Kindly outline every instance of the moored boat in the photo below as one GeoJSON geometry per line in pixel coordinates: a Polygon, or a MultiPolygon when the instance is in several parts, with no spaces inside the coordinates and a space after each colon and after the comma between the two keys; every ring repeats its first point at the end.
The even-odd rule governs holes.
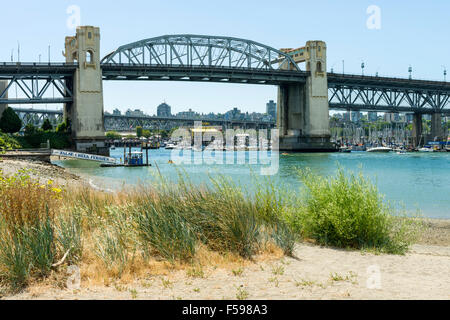
{"type": "Polygon", "coordinates": [[[393,151],[393,149],[386,147],[373,147],[375,148],[371,148],[367,150],[367,152],[376,153],[389,153],[393,151]]]}

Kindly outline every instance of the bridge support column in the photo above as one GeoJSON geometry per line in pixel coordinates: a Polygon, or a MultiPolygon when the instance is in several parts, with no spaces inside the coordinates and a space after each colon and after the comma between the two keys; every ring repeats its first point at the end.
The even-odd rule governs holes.
{"type": "Polygon", "coordinates": [[[74,75],[72,85],[74,100],[71,105],[67,104],[64,111],[65,119],[69,121],[72,129],[72,137],[77,151],[109,155],[109,149],[106,145],[106,141],[104,124],[102,73],[100,62],[100,33],[99,28],[89,26],[77,27],[76,37],[66,37],[65,46],[65,50],[66,62],[78,62],[78,67],[74,75]]]}
{"type": "Polygon", "coordinates": [[[425,144],[422,140],[423,125],[422,118],[422,114],[415,113],[413,117],[412,137],[413,143],[413,147],[418,148],[421,144],[425,144]]]}
{"type": "MultiPolygon", "coordinates": [[[[6,89],[8,85],[8,81],[0,81],[0,94],[6,89]]],[[[5,104],[0,104],[0,118],[1,118],[3,113],[6,109],[9,106],[5,104]]],[[[1,98],[6,99],[8,98],[8,94],[7,91],[4,97],[1,98]]]]}
{"type": "Polygon", "coordinates": [[[444,131],[442,125],[442,114],[438,113],[434,113],[433,115],[432,113],[431,127],[431,131],[432,139],[437,139],[437,141],[441,141],[442,140],[444,135],[444,131]]]}
{"type": "Polygon", "coordinates": [[[326,69],[326,44],[321,41],[309,41],[306,46],[308,54],[306,61],[306,70],[310,72],[310,76],[307,79],[306,84],[295,84],[281,85],[279,89],[278,102],[278,126],[280,130],[280,150],[284,151],[315,152],[329,152],[338,151],[330,141],[329,115],[328,84],[326,69]]]}

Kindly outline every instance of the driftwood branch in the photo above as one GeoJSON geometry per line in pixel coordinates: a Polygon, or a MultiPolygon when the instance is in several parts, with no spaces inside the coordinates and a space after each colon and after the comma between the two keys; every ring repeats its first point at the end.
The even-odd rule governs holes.
{"type": "Polygon", "coordinates": [[[52,265],[53,268],[56,268],[60,266],[64,263],[68,256],[70,252],[70,250],[73,248],[70,248],[65,254],[61,260],[62,261],[60,261],[57,263],[52,265]]]}

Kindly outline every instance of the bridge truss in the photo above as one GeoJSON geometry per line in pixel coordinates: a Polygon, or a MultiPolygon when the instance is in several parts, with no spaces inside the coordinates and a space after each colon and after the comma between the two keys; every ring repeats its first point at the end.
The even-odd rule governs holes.
{"type": "Polygon", "coordinates": [[[59,110],[52,110],[34,109],[30,109],[14,108],[14,110],[19,117],[22,121],[23,128],[24,127],[29,124],[31,124],[34,126],[40,127],[43,123],[45,119],[49,119],[52,125],[55,126],[63,122],[63,112],[59,110]]]}
{"type": "Polygon", "coordinates": [[[361,76],[329,74],[328,79],[330,106],[331,109],[339,109],[357,111],[373,111],[421,113],[435,113],[450,114],[450,83],[444,82],[389,78],[361,76]]]}
{"type": "Polygon", "coordinates": [[[102,60],[102,64],[128,64],[144,66],[146,65],[169,66],[184,66],[219,67],[234,68],[238,69],[243,68],[259,70],[287,69],[300,70],[298,66],[294,61],[291,56],[279,50],[250,40],[228,37],[197,35],[184,35],[169,35],[143,40],[119,47],[117,50],[108,55],[102,60]]]}
{"type": "Polygon", "coordinates": [[[71,81],[76,66],[72,64],[40,64],[32,63],[28,64],[18,63],[2,63],[0,66],[0,80],[7,80],[8,84],[4,90],[0,91],[0,104],[42,104],[65,103],[73,101],[73,94],[67,85],[67,81],[71,81]],[[11,97],[16,93],[14,98],[11,97]]]}

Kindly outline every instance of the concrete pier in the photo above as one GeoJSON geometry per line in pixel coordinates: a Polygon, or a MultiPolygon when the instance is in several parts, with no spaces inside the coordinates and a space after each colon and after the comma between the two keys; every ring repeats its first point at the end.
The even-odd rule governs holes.
{"type": "Polygon", "coordinates": [[[415,113],[413,117],[412,137],[413,142],[413,146],[416,147],[423,146],[424,142],[422,137],[423,129],[422,114],[416,113],[415,113]]]}
{"type": "Polygon", "coordinates": [[[305,55],[306,69],[310,73],[305,84],[288,84],[279,86],[278,103],[278,126],[280,130],[280,150],[285,151],[312,152],[327,152],[338,151],[330,141],[329,113],[328,84],[326,69],[326,44],[322,41],[308,41],[306,45],[306,51],[305,55]]]}
{"type": "Polygon", "coordinates": [[[432,113],[431,128],[431,138],[434,140],[438,141],[442,141],[444,137],[444,130],[442,124],[442,114],[438,113],[434,113],[433,115],[432,113]]]}

